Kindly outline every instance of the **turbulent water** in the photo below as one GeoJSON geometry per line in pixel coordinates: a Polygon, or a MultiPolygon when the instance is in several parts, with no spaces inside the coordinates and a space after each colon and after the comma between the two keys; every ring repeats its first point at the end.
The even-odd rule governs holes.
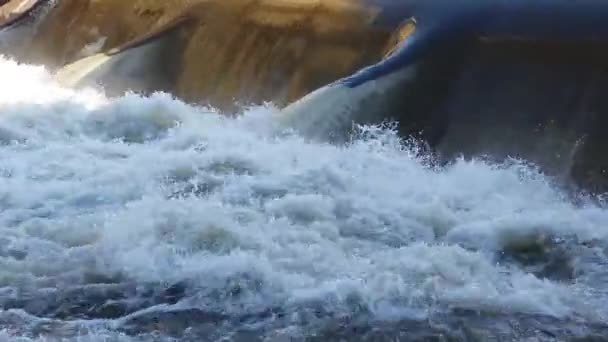
{"type": "Polygon", "coordinates": [[[500,340],[560,340],[608,336],[608,287],[608,211],[597,201],[573,200],[552,185],[552,181],[524,163],[511,160],[500,165],[460,160],[441,168],[433,167],[415,148],[400,141],[390,127],[363,127],[350,143],[339,146],[311,142],[273,125],[273,107],[253,107],[234,120],[208,109],[189,106],[165,94],[108,98],[96,90],[73,91],[57,86],[43,67],[21,65],[3,58],[0,62],[0,331],[0,341],[53,341],[59,339],[86,341],[183,340],[320,340],[500,340]]]}

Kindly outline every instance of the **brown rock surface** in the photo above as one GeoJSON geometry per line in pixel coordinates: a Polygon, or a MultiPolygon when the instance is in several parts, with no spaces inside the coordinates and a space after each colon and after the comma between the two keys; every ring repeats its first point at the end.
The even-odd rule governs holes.
{"type": "Polygon", "coordinates": [[[44,1],[38,0],[0,0],[0,28],[9,25],[13,23],[24,15],[25,15],[38,5],[44,1]]]}
{"type": "Polygon", "coordinates": [[[395,36],[386,29],[375,28],[371,24],[376,14],[373,8],[365,7],[356,0],[68,0],[61,0],[41,24],[26,57],[28,61],[59,67],[95,53],[113,54],[148,42],[169,29],[179,29],[184,43],[174,51],[171,60],[178,61],[174,83],[166,86],[176,95],[188,101],[206,103],[226,109],[232,108],[234,102],[253,103],[272,101],[280,105],[298,98],[320,86],[347,75],[364,66],[380,60],[394,44],[395,36]]]}

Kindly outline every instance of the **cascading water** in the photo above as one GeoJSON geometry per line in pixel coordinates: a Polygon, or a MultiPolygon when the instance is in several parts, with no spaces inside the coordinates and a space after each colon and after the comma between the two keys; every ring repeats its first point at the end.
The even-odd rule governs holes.
{"type": "Polygon", "coordinates": [[[451,338],[461,340],[497,338],[551,340],[608,335],[608,291],[604,285],[608,279],[608,210],[579,198],[575,204],[538,171],[516,160],[496,165],[477,160],[459,161],[442,168],[433,167],[410,145],[403,143],[389,127],[360,126],[359,135],[346,145],[314,143],[274,127],[272,107],[252,107],[233,120],[206,108],[191,107],[162,92],[145,98],[132,94],[112,99],[93,89],[75,91],[58,87],[44,68],[20,64],[2,57],[0,69],[0,341],[78,340],[82,341],[205,340],[375,340],[451,338]]]}
{"type": "MultiPolygon", "coordinates": [[[[27,54],[28,48],[32,38],[39,27],[41,21],[56,4],[56,0],[45,0],[18,5],[15,9],[21,9],[23,14],[14,15],[20,19],[3,27],[4,22],[0,19],[0,53],[5,54],[9,54],[15,57],[22,57],[27,54]]],[[[1,12],[2,8],[0,8],[0,17],[2,17],[1,12]]],[[[0,1],[0,6],[3,6],[2,1],[0,1]]]]}

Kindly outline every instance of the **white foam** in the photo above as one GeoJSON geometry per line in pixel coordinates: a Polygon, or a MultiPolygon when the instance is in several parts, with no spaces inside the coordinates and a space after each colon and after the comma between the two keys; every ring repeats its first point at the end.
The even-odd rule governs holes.
{"type": "Polygon", "coordinates": [[[42,67],[26,66],[0,59],[0,250],[21,250],[28,254],[23,260],[0,256],[0,287],[57,286],[82,282],[84,272],[118,273],[137,282],[192,280],[197,290],[188,300],[189,305],[209,305],[211,293],[227,291],[231,281],[241,281],[242,297],[230,299],[243,305],[225,310],[245,310],[274,305],[288,306],[320,301],[337,310],[348,307],[353,298],[380,317],[421,314],[443,305],[512,312],[544,313],[560,317],[577,315],[608,320],[608,301],[601,284],[582,282],[568,284],[539,279],[516,268],[498,265],[492,258],[511,238],[532,233],[573,234],[581,239],[605,241],[608,235],[608,211],[594,206],[573,206],[544,177],[523,166],[490,165],[480,161],[459,161],[444,170],[432,170],[397,143],[394,131],[379,131],[376,139],[361,139],[342,147],[310,142],[296,135],[272,130],[273,107],[251,108],[239,119],[222,118],[211,110],[192,107],[161,93],[145,98],[132,94],[113,100],[91,90],[77,92],[56,86],[42,67]]]}
{"type": "Polygon", "coordinates": [[[388,105],[384,94],[397,87],[401,89],[408,88],[403,85],[412,79],[417,72],[416,65],[400,69],[385,76],[374,79],[352,88],[338,82],[322,87],[310,93],[281,110],[276,116],[276,120],[286,127],[290,127],[296,130],[300,134],[308,138],[316,140],[326,140],[329,135],[338,135],[354,126],[358,120],[365,120],[370,117],[374,118],[385,114],[387,110],[378,110],[388,105]],[[373,113],[361,113],[368,110],[373,113]]]}

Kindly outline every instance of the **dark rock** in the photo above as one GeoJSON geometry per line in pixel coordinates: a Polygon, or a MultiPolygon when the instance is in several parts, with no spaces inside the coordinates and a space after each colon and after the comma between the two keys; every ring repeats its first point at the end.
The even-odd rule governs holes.
{"type": "Polygon", "coordinates": [[[158,298],[161,302],[165,303],[174,304],[181,300],[185,296],[187,288],[187,284],[184,282],[179,282],[168,287],[162,291],[158,298]]]}
{"type": "Polygon", "coordinates": [[[222,313],[207,311],[201,309],[191,308],[193,309],[174,310],[168,311],[160,310],[141,314],[137,314],[127,320],[120,329],[125,332],[131,334],[136,334],[154,332],[160,332],[167,335],[174,336],[179,336],[184,334],[189,329],[194,328],[198,331],[207,331],[216,327],[226,321],[229,317],[222,313]]]}
{"type": "Polygon", "coordinates": [[[568,281],[574,279],[575,274],[574,261],[574,256],[570,247],[577,242],[566,239],[558,239],[543,235],[535,235],[512,241],[502,249],[499,257],[499,261],[517,265],[522,268],[527,272],[534,274],[538,277],[561,281],[568,281]]]}
{"type": "Polygon", "coordinates": [[[89,312],[89,316],[100,319],[116,319],[124,316],[129,313],[129,307],[122,303],[117,301],[115,302],[107,302],[100,306],[95,308],[89,312]]]}

